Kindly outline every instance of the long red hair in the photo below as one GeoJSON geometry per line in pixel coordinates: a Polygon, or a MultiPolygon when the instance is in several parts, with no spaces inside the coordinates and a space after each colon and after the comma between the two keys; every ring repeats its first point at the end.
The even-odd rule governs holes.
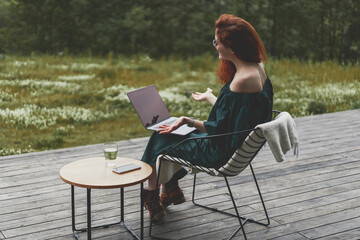
{"type": "MultiPolygon", "coordinates": [[[[232,15],[226,14],[222,14],[219,18],[215,23],[216,32],[217,38],[225,47],[229,47],[235,54],[238,58],[246,62],[258,63],[262,62],[266,62],[266,52],[261,40],[254,28],[246,21],[243,19],[232,15]]],[[[225,60],[220,60],[218,69],[217,74],[221,82],[225,84],[231,81],[236,73],[236,69],[233,63],[229,61],[225,60]]]]}

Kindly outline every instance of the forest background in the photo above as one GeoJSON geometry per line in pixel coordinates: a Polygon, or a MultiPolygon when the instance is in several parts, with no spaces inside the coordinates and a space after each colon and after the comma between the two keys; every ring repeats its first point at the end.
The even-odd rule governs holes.
{"type": "Polygon", "coordinates": [[[19,53],[23,54],[38,53],[56,54],[60,53],[106,55],[110,52],[127,55],[142,54],[147,54],[153,57],[159,57],[171,55],[183,57],[196,56],[212,51],[208,44],[214,37],[214,21],[223,13],[230,13],[242,17],[253,25],[261,37],[269,55],[275,58],[283,58],[311,59],[317,61],[330,60],[337,60],[341,62],[356,62],[360,54],[359,40],[360,36],[360,0],[354,0],[245,0],[199,0],[195,1],[173,0],[60,0],[0,0],[0,53],[19,53]]]}
{"type": "Polygon", "coordinates": [[[214,38],[214,21],[223,13],[230,13],[241,17],[250,22],[258,32],[266,48],[269,59],[265,67],[274,87],[274,108],[283,111],[288,111],[295,117],[360,108],[359,58],[360,54],[360,0],[291,0],[199,0],[195,1],[167,0],[0,0],[0,155],[6,155],[99,143],[106,141],[148,136],[150,132],[144,130],[126,96],[126,92],[146,85],[155,84],[171,112],[176,115],[187,115],[206,120],[210,107],[205,103],[191,101],[190,92],[205,90],[208,85],[217,94],[221,87],[216,78],[217,54],[211,45],[214,38]]]}

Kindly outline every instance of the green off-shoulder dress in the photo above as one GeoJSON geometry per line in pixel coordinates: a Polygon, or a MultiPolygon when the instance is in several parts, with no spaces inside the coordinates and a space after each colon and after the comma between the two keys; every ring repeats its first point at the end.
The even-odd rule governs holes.
{"type": "MultiPolygon", "coordinates": [[[[185,136],[170,134],[161,134],[154,132],[150,138],[141,160],[151,165],[156,162],[157,157],[171,148],[186,138],[205,136],[244,130],[253,128],[257,125],[271,120],[273,101],[273,88],[269,78],[267,78],[262,91],[255,93],[248,93],[234,92],[230,90],[230,83],[225,84],[221,90],[219,95],[209,115],[208,120],[204,122],[206,133],[197,130],[185,136]]],[[[220,140],[215,140],[209,139],[197,144],[195,141],[190,141],[186,148],[178,148],[178,152],[171,152],[174,157],[183,157],[182,151],[186,151],[188,158],[186,160],[201,166],[219,168],[224,164],[244,140],[246,136],[233,138],[231,137],[223,138],[220,140]],[[205,157],[199,159],[195,156],[199,156],[198,151],[205,152],[205,157]]]]}

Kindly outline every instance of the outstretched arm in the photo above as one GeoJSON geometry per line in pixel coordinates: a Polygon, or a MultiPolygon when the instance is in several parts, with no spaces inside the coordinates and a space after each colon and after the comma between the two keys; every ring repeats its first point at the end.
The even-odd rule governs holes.
{"type": "Polygon", "coordinates": [[[217,99],[212,93],[212,90],[209,88],[207,88],[207,91],[203,93],[201,93],[197,92],[192,94],[193,99],[197,101],[201,101],[204,100],[208,101],[211,105],[214,105],[217,99]]]}
{"type": "MultiPolygon", "coordinates": [[[[192,121],[191,118],[182,116],[174,123],[170,125],[164,125],[160,126],[158,132],[161,134],[166,134],[171,132],[177,129],[183,125],[188,124],[192,121]]],[[[202,93],[197,92],[192,94],[193,99],[197,101],[201,101],[205,100],[209,102],[212,105],[214,105],[217,99],[212,93],[212,90],[208,87],[206,92],[202,93]]],[[[207,133],[207,130],[205,129],[204,122],[198,120],[194,120],[193,125],[194,127],[203,132],[207,133]]]]}

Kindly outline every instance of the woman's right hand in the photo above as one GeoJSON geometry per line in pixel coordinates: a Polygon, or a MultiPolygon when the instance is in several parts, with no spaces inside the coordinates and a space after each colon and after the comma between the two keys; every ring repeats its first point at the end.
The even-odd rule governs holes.
{"type": "Polygon", "coordinates": [[[199,101],[207,100],[211,97],[212,93],[212,90],[209,88],[207,88],[207,91],[203,93],[198,92],[194,93],[192,93],[192,96],[194,100],[199,101]]]}

